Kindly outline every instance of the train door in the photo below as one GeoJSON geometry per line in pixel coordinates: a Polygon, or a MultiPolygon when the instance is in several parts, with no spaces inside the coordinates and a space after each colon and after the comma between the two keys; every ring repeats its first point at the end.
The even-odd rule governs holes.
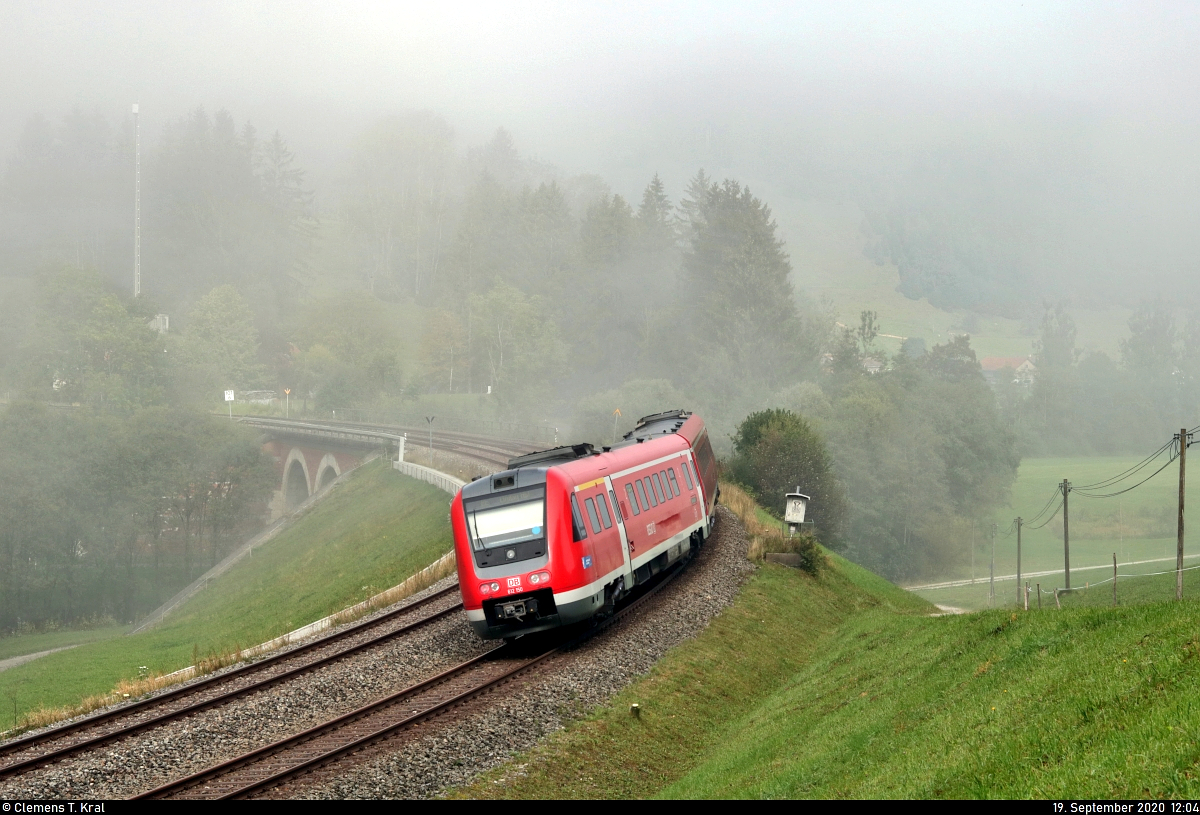
{"type": "Polygon", "coordinates": [[[684,454],[681,462],[689,490],[692,494],[691,501],[697,511],[693,520],[698,520],[703,516],[702,538],[706,540],[711,532],[713,518],[712,512],[715,512],[715,502],[711,503],[712,508],[710,512],[709,496],[705,495],[706,486],[701,480],[698,462],[693,450],[684,454]],[[697,507],[697,494],[699,498],[697,507]]]}
{"type": "Polygon", "coordinates": [[[627,589],[632,587],[632,568],[628,533],[627,535],[625,513],[621,508],[614,485],[609,477],[605,475],[604,480],[616,517],[617,525],[619,532],[624,563],[625,585],[627,589]]]}

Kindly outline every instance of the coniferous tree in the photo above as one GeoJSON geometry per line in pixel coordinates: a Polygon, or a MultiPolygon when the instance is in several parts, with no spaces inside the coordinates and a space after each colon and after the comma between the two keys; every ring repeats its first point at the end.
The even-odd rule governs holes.
{"type": "Polygon", "coordinates": [[[790,278],[791,266],[768,207],[734,180],[708,186],[700,173],[690,186],[684,209],[689,215],[691,251],[684,254],[685,309],[695,318],[690,322],[698,347],[706,352],[717,350],[729,360],[729,375],[736,381],[751,379],[775,388],[813,363],[818,350],[808,342],[797,310],[790,278]]]}

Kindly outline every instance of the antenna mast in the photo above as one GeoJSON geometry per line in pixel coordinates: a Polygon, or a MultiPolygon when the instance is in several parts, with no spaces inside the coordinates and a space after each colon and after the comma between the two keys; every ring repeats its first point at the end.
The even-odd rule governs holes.
{"type": "Polygon", "coordinates": [[[133,291],[135,298],[141,295],[140,249],[140,150],[139,105],[135,102],[132,107],[135,129],[135,196],[134,249],[134,282],[133,291]]]}

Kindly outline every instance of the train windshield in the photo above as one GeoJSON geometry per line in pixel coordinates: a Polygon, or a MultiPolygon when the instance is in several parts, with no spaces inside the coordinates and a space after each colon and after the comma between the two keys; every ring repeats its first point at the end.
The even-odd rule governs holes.
{"type": "Polygon", "coordinates": [[[469,503],[465,508],[466,517],[474,549],[486,549],[515,544],[544,537],[545,510],[544,505],[544,492],[538,490],[510,496],[493,496],[469,503]]]}

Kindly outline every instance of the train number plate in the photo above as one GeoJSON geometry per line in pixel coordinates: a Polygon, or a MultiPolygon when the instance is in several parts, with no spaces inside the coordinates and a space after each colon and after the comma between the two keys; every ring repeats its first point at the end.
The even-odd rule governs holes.
{"type": "Polygon", "coordinates": [[[519,593],[521,590],[521,579],[518,575],[517,577],[511,577],[506,580],[508,590],[507,593],[510,594],[519,593]]]}

